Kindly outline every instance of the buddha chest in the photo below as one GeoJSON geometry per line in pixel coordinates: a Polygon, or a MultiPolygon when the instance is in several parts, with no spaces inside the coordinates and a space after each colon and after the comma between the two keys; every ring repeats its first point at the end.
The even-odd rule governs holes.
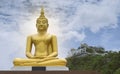
{"type": "Polygon", "coordinates": [[[52,36],[51,35],[39,36],[41,35],[36,35],[32,37],[32,42],[35,46],[38,45],[49,45],[47,44],[51,43],[52,36]]]}

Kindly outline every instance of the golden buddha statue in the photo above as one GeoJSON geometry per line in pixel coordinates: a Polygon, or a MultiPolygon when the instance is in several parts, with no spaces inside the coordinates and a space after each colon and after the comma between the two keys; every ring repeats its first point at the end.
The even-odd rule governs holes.
{"type": "Polygon", "coordinates": [[[29,58],[18,58],[14,59],[13,64],[14,62],[14,66],[65,66],[67,62],[65,59],[61,59],[57,58],[58,52],[57,43],[57,39],[55,35],[51,35],[48,33],[47,32],[48,26],[49,26],[47,18],[44,15],[44,10],[45,9],[41,8],[41,14],[39,18],[38,18],[36,22],[36,26],[38,33],[38,34],[31,35],[27,37],[26,53],[26,56],[29,58]],[[35,52],[33,56],[31,52],[32,48],[32,44],[34,44],[35,48],[35,52]]]}

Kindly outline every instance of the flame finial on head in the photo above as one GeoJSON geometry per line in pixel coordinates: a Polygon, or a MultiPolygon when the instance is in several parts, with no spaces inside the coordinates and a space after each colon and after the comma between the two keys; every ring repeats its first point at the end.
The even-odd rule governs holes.
{"type": "Polygon", "coordinates": [[[45,8],[41,7],[41,13],[40,18],[45,18],[44,13],[44,9],[45,8]]]}

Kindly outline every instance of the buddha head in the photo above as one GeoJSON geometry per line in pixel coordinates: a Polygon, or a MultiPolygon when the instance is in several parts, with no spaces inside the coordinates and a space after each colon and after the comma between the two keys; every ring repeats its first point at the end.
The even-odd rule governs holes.
{"type": "Polygon", "coordinates": [[[40,15],[38,19],[37,17],[36,25],[38,33],[39,32],[43,31],[47,31],[48,25],[49,27],[48,20],[44,15],[44,10],[42,6],[41,11],[41,15],[40,15]]]}

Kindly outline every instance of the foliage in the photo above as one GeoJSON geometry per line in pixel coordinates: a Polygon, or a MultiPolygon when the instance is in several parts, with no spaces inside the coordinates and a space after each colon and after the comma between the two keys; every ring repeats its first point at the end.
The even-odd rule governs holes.
{"type": "Polygon", "coordinates": [[[120,68],[119,68],[113,73],[116,74],[120,74],[120,68]]]}
{"type": "MultiPolygon", "coordinates": [[[[107,51],[107,53],[103,56],[104,55],[99,55],[95,54],[97,55],[88,54],[84,56],[76,56],[74,55],[70,57],[66,58],[68,62],[67,65],[68,66],[70,70],[95,70],[102,73],[103,74],[120,74],[120,51],[118,52],[107,51]]],[[[100,49],[100,54],[102,49],[103,52],[104,50],[104,48],[100,47],[101,51],[100,49]]]]}

